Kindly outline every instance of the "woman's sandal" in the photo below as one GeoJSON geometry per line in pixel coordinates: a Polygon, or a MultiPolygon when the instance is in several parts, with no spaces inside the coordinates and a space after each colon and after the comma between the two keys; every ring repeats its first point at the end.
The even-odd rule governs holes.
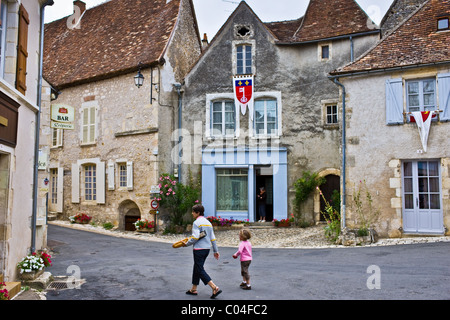
{"type": "Polygon", "coordinates": [[[217,285],[213,291],[213,293],[210,298],[213,299],[217,297],[221,292],[222,294],[222,290],[220,290],[220,289],[217,285]]]}
{"type": "Polygon", "coordinates": [[[191,295],[197,295],[199,294],[195,291],[191,291],[191,289],[187,291],[186,290],[186,294],[191,295]]]}

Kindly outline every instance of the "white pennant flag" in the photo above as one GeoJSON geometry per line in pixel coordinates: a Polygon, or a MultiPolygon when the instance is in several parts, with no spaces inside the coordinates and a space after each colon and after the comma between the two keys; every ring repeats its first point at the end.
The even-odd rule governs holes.
{"type": "Polygon", "coordinates": [[[433,115],[434,111],[429,111],[423,112],[417,111],[419,112],[412,112],[412,115],[414,118],[419,130],[419,134],[422,144],[424,152],[427,152],[427,142],[430,128],[433,115]]]}

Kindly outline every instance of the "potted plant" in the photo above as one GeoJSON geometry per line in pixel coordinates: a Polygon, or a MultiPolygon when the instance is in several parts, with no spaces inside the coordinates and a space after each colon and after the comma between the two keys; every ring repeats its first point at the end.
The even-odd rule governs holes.
{"type": "Polygon", "coordinates": [[[155,222],[153,221],[144,220],[138,219],[134,224],[137,232],[154,232],[155,224],[155,222]]]}
{"type": "Polygon", "coordinates": [[[91,221],[92,217],[87,215],[88,214],[82,213],[78,213],[78,214],[74,216],[70,216],[69,218],[71,222],[72,223],[87,224],[91,221]]]}
{"type": "Polygon", "coordinates": [[[291,219],[280,219],[282,220],[273,219],[273,225],[277,227],[289,227],[291,223],[290,220],[291,219]]]}
{"type": "Polygon", "coordinates": [[[2,287],[6,287],[6,283],[4,282],[0,282],[0,300],[9,300],[9,293],[7,289],[6,288],[2,289],[2,287]]]}
{"type": "Polygon", "coordinates": [[[45,267],[51,266],[51,259],[50,261],[51,256],[46,253],[39,253],[33,252],[32,254],[25,257],[19,262],[17,266],[20,272],[22,280],[34,280],[44,272],[45,267]]]}

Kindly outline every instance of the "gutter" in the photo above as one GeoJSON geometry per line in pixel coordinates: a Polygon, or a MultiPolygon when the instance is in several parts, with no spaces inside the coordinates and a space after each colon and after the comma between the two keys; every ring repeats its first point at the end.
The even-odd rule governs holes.
{"type": "Polygon", "coordinates": [[[43,64],[44,31],[44,14],[46,6],[52,6],[55,2],[52,0],[48,0],[40,7],[40,33],[39,56],[38,76],[37,97],[37,102],[38,110],[36,114],[35,141],[34,167],[33,188],[33,197],[32,220],[32,228],[31,243],[31,253],[35,252],[36,246],[36,228],[37,212],[38,170],[39,151],[40,129],[41,103],[42,95],[43,64]]]}
{"type": "Polygon", "coordinates": [[[355,37],[369,35],[374,34],[378,34],[380,33],[380,29],[375,29],[375,30],[363,32],[344,35],[318,39],[314,40],[291,42],[283,42],[279,41],[275,42],[275,44],[280,45],[295,45],[308,44],[322,42],[341,39],[353,38],[355,37]]]}
{"type": "Polygon", "coordinates": [[[329,79],[333,81],[334,83],[342,88],[342,147],[342,174],[341,172],[342,180],[342,190],[341,211],[341,230],[345,228],[346,224],[346,114],[345,97],[346,93],[345,86],[341,83],[339,81],[337,77],[330,77],[329,79]]]}
{"type": "Polygon", "coordinates": [[[182,124],[182,101],[181,88],[181,84],[177,83],[173,84],[173,86],[176,90],[178,95],[178,148],[179,149],[178,154],[179,159],[178,160],[178,180],[181,184],[181,178],[182,178],[181,174],[182,166],[181,167],[182,159],[182,134],[181,130],[182,124]]]}

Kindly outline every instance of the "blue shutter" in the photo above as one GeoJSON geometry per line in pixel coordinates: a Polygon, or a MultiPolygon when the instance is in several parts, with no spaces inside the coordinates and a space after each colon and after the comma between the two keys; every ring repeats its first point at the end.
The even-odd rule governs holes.
{"type": "Polygon", "coordinates": [[[403,109],[403,91],[402,78],[396,79],[390,79],[386,80],[386,125],[399,124],[404,124],[403,109]]]}
{"type": "Polygon", "coordinates": [[[450,121],[450,73],[445,73],[447,74],[438,74],[437,79],[438,77],[438,84],[439,106],[439,110],[443,110],[439,117],[441,121],[450,121]]]}

